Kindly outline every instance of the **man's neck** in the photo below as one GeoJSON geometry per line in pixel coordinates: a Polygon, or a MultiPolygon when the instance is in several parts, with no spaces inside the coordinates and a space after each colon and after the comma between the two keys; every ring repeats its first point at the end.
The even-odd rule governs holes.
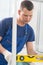
{"type": "Polygon", "coordinates": [[[19,19],[17,19],[17,24],[20,26],[25,26],[25,24],[19,19]]]}

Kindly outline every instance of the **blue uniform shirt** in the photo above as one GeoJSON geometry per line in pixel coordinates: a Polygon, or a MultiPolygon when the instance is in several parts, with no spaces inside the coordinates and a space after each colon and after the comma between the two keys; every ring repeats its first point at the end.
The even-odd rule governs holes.
{"type": "MultiPolygon", "coordinates": [[[[21,26],[17,25],[17,48],[16,51],[17,51],[17,53],[21,51],[24,45],[26,42],[31,42],[35,40],[35,37],[34,37],[34,32],[31,26],[27,24],[25,26],[21,27],[21,26]]],[[[12,22],[12,18],[8,18],[8,19],[6,19],[3,21],[3,24],[5,21],[8,21],[9,23],[8,23],[7,32],[4,27],[3,34],[2,34],[2,31],[0,35],[2,35],[3,36],[3,40],[1,41],[1,43],[4,48],[6,48],[7,50],[11,51],[12,48],[11,47],[12,47],[12,27],[11,26],[9,26],[9,24],[10,22],[12,22]],[[11,21],[9,22],[9,21],[11,21]],[[4,35],[6,35],[4,36],[4,35]],[[5,31],[6,31],[6,32],[5,31]]],[[[5,62],[5,60],[2,55],[2,59],[0,59],[2,63],[2,59],[3,59],[3,62],[5,62],[5,64],[2,65],[7,65],[7,63],[5,62]]],[[[7,23],[7,22],[6,23],[7,23]]],[[[5,24],[4,25],[5,25],[5,24]]],[[[7,26],[7,25],[6,25],[7,26]]],[[[3,29],[3,28],[2,29],[3,29]]],[[[0,54],[1,55],[1,54],[0,54]]]]}
{"type": "Polygon", "coordinates": [[[27,24],[26,25],[22,27],[22,26],[17,25],[17,50],[16,48],[17,52],[17,53],[21,51],[23,47],[26,42],[30,42],[35,41],[35,37],[34,32],[31,26],[27,24]]]}

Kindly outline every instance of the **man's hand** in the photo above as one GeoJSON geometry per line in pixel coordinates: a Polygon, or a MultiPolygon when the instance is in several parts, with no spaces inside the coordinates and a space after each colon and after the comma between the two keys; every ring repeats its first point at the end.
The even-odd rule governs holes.
{"type": "Polygon", "coordinates": [[[6,49],[3,53],[4,56],[7,62],[9,62],[11,59],[12,53],[7,50],[6,49]]]}
{"type": "Polygon", "coordinates": [[[10,54],[12,53],[7,50],[0,44],[0,54],[1,52],[4,56],[7,62],[10,60],[12,54],[10,54]]]}
{"type": "Polygon", "coordinates": [[[30,55],[34,55],[38,54],[34,51],[32,42],[27,42],[26,46],[27,48],[27,53],[30,55]]]}

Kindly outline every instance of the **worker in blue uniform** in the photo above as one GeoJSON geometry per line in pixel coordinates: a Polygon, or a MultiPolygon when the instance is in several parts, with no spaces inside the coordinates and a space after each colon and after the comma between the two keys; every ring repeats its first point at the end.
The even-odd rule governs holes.
{"type": "Polygon", "coordinates": [[[4,48],[11,52],[11,48],[12,44],[9,42],[12,42],[12,34],[10,34],[10,32],[12,33],[12,31],[10,31],[9,33],[10,28],[12,28],[12,18],[11,17],[9,18],[3,19],[0,23],[0,50],[1,48],[0,55],[0,65],[7,65],[8,63],[5,59],[3,53],[1,52],[3,48],[4,48]]]}
{"type": "MultiPolygon", "coordinates": [[[[17,18],[17,49],[16,49],[16,53],[19,53],[22,49],[24,46],[25,43],[27,47],[27,52],[28,54],[38,54],[33,50],[33,45],[32,44],[33,41],[35,41],[35,35],[34,35],[34,32],[31,26],[27,23],[30,22],[31,18],[32,18],[32,13],[33,13],[33,3],[31,1],[23,1],[21,2],[20,10],[18,10],[19,17],[17,18]]],[[[7,18],[7,19],[5,19],[2,21],[2,23],[0,23],[1,26],[0,26],[0,36],[3,39],[0,41],[0,65],[7,65],[7,61],[5,59],[3,55],[6,55],[4,54],[5,52],[4,51],[6,50],[6,54],[8,51],[11,52],[12,49],[12,21],[13,21],[13,18],[7,18]],[[3,59],[3,62],[2,62],[3,59]],[[7,51],[7,50],[9,50],[7,51]]],[[[10,53],[9,53],[10,54],[10,53]]]]}

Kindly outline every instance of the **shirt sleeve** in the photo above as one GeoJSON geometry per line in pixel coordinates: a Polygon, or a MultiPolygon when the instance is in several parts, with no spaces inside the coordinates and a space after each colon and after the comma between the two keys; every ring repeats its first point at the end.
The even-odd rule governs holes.
{"type": "Polygon", "coordinates": [[[3,33],[4,35],[2,27],[2,22],[0,22],[0,44],[3,37],[3,33]]]}
{"type": "Polygon", "coordinates": [[[2,26],[2,22],[0,22],[0,36],[3,36],[2,29],[3,31],[2,26]]]}
{"type": "Polygon", "coordinates": [[[35,36],[34,31],[31,27],[30,32],[27,42],[30,42],[35,41],[35,36]]]}
{"type": "Polygon", "coordinates": [[[9,28],[6,34],[1,42],[2,46],[9,51],[13,51],[11,50],[12,48],[11,49],[12,45],[12,30],[13,29],[9,28]]]}
{"type": "Polygon", "coordinates": [[[0,24],[0,36],[5,36],[6,33],[9,27],[12,26],[12,18],[6,18],[2,20],[0,24]]]}
{"type": "Polygon", "coordinates": [[[1,43],[3,47],[8,50],[11,51],[11,43],[10,45],[11,41],[11,37],[12,39],[9,28],[12,27],[12,18],[6,18],[2,20],[0,24],[1,25],[0,28],[0,36],[4,37],[3,38],[0,42],[0,45],[1,43]],[[8,32],[8,30],[9,30],[9,31],[8,32]]]}

